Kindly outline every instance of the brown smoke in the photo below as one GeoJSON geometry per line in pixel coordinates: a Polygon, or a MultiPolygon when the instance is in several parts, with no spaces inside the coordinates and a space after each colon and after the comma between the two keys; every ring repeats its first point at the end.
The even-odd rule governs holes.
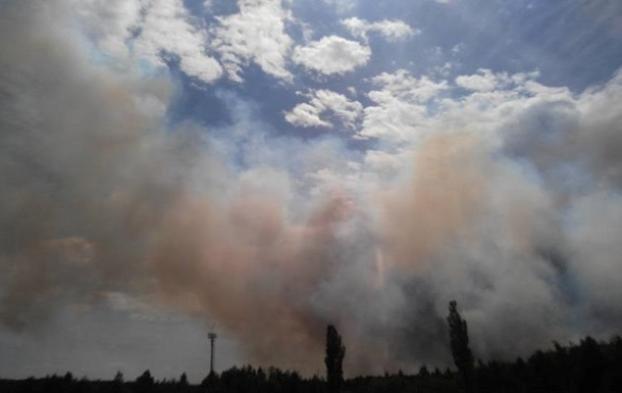
{"type": "MultiPolygon", "coordinates": [[[[10,182],[2,211],[3,241],[2,267],[7,285],[2,297],[1,321],[14,328],[28,328],[54,308],[78,298],[95,301],[105,292],[117,290],[133,293],[155,292],[169,304],[184,305],[190,312],[203,312],[244,343],[250,357],[263,364],[275,364],[310,371],[309,362],[320,361],[323,327],[328,321],[313,311],[309,299],[337,262],[330,253],[336,240],[333,232],[349,215],[347,199],[339,195],[320,200],[308,217],[297,224],[289,221],[283,202],[272,195],[261,196],[244,187],[225,201],[213,201],[209,196],[189,190],[191,166],[203,161],[192,144],[193,136],[179,129],[178,135],[164,135],[158,124],[159,118],[141,109],[143,101],[167,101],[166,82],[156,78],[145,82],[115,76],[83,62],[72,43],[59,40],[59,32],[40,31],[36,18],[54,10],[43,6],[38,13],[27,14],[28,7],[13,6],[3,24],[6,30],[19,31],[22,43],[2,39],[2,73],[13,77],[2,81],[3,105],[16,108],[2,117],[4,155],[1,171],[10,182]],[[11,15],[17,19],[34,19],[24,26],[11,22],[11,15]]],[[[228,181],[235,189],[236,179],[228,181]]]]}
{"type": "Polygon", "coordinates": [[[158,284],[166,296],[194,297],[207,314],[217,319],[225,330],[231,332],[245,343],[253,358],[261,364],[274,364],[309,371],[321,357],[323,327],[329,322],[313,311],[309,299],[322,281],[330,274],[332,258],[329,254],[335,241],[334,228],[344,218],[346,202],[340,198],[328,200],[301,225],[287,224],[280,201],[245,196],[235,196],[229,206],[212,207],[208,201],[184,198],[168,213],[151,259],[158,284]]]}
{"type": "Polygon", "coordinates": [[[481,142],[473,134],[463,133],[453,133],[429,136],[416,147],[414,169],[411,179],[405,188],[400,188],[387,197],[383,228],[387,245],[388,259],[405,267],[421,265],[432,258],[435,252],[449,246],[456,234],[468,232],[468,226],[485,203],[484,199],[488,185],[485,170],[484,153],[481,142]]]}
{"type": "MultiPolygon", "coordinates": [[[[526,117],[568,117],[546,144],[538,139],[540,122],[518,121],[498,132],[502,148],[493,147],[475,130],[456,132],[433,130],[412,148],[406,182],[379,179],[377,183],[314,189],[305,173],[252,159],[249,168],[239,169],[230,151],[209,139],[209,131],[193,125],[168,126],[166,112],[175,88],[168,74],[148,74],[124,64],[111,64],[89,52],[75,35],[62,1],[9,1],[0,7],[0,176],[3,182],[0,216],[0,323],[16,331],[45,327],[45,319],[68,304],[95,304],[112,291],[151,300],[162,307],[173,307],[217,323],[219,328],[237,338],[251,361],[316,373],[321,367],[325,324],[336,323],[347,345],[346,368],[349,373],[376,372],[421,364],[447,365],[448,358],[444,322],[447,300],[458,298],[469,321],[475,352],[484,357],[523,354],[554,339],[571,338],[588,329],[609,335],[622,320],[622,309],[614,277],[619,277],[620,199],[620,118],[622,79],[619,75],[601,90],[589,91],[565,104],[534,104],[521,113],[526,117]],[[573,188],[560,180],[559,168],[575,165],[590,179],[573,188]],[[591,231],[601,223],[607,224],[603,233],[591,231]]],[[[266,135],[267,147],[252,145],[256,149],[283,148],[283,156],[299,158],[298,167],[313,168],[332,160],[342,163],[348,149],[329,150],[320,141],[308,160],[298,142],[266,135]]]]}

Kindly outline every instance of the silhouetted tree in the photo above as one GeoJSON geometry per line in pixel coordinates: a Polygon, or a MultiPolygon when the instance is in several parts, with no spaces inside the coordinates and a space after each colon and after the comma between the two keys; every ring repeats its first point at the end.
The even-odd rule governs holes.
{"type": "Polygon", "coordinates": [[[136,385],[136,392],[141,393],[145,393],[149,392],[153,390],[154,380],[149,370],[146,370],[143,374],[139,376],[136,380],[135,387],[136,385]]]}
{"type": "Polygon", "coordinates": [[[209,389],[217,389],[218,384],[219,386],[220,379],[219,375],[215,372],[210,371],[206,377],[202,380],[201,385],[201,386],[205,387],[209,389]]]}
{"type": "MultiPolygon", "coordinates": [[[[124,382],[124,377],[121,371],[117,371],[117,372],[114,377],[112,383],[110,390],[111,393],[120,393],[125,391],[124,382]]],[[[80,390],[81,391],[85,389],[80,390]]]]}
{"type": "Polygon", "coordinates": [[[430,374],[425,364],[420,367],[419,374],[418,372],[419,377],[423,378],[427,378],[431,375],[430,374]]]}
{"type": "Polygon", "coordinates": [[[149,370],[147,370],[137,378],[136,382],[140,384],[152,385],[154,382],[154,380],[149,370]]]}
{"type": "Polygon", "coordinates": [[[114,381],[115,383],[122,384],[124,381],[124,376],[122,372],[120,371],[119,371],[115,374],[114,381]]]}
{"type": "Polygon", "coordinates": [[[449,326],[450,345],[454,362],[460,373],[463,379],[465,389],[468,393],[472,391],[472,379],[474,359],[469,344],[467,322],[461,316],[457,310],[457,301],[450,301],[449,306],[449,314],[447,318],[448,328],[449,326]]]}
{"type": "Polygon", "coordinates": [[[345,354],[345,347],[342,343],[342,339],[334,326],[328,324],[326,339],[326,352],[325,361],[327,372],[327,383],[329,392],[338,392],[340,389],[343,382],[343,372],[342,365],[345,354]]]}
{"type": "Polygon", "coordinates": [[[188,381],[186,373],[185,372],[181,374],[179,381],[179,385],[184,386],[188,386],[188,381]]]}
{"type": "Polygon", "coordinates": [[[614,392],[622,392],[622,338],[618,336],[613,338],[610,344],[611,358],[610,375],[608,383],[609,387],[609,391],[614,392]]]}
{"type": "Polygon", "coordinates": [[[588,336],[579,345],[578,357],[579,371],[577,372],[578,376],[578,391],[582,393],[596,392],[601,390],[602,379],[602,375],[605,369],[606,361],[603,356],[599,344],[592,337],[588,336]]]}

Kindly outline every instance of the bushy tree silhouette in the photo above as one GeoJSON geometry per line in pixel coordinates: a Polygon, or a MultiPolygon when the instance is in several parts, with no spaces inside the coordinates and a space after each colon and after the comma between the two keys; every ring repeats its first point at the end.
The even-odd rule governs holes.
{"type": "Polygon", "coordinates": [[[577,374],[579,375],[577,386],[579,392],[584,393],[599,391],[601,390],[602,379],[602,375],[605,370],[606,362],[599,345],[592,337],[588,336],[579,344],[579,353],[578,355],[579,365],[577,374]]]}
{"type": "Polygon", "coordinates": [[[140,384],[151,385],[154,383],[154,379],[151,375],[150,371],[148,370],[147,370],[137,378],[136,383],[140,384]]]}
{"type": "Polygon", "coordinates": [[[333,325],[328,325],[326,337],[326,351],[325,362],[327,373],[327,383],[329,392],[337,392],[340,390],[343,383],[343,372],[342,365],[345,354],[345,347],[342,343],[342,339],[336,329],[333,325]]]}
{"type": "Polygon", "coordinates": [[[115,383],[122,384],[124,381],[124,376],[122,372],[120,371],[119,371],[115,374],[114,381],[115,383]]]}
{"type": "Polygon", "coordinates": [[[209,390],[217,390],[217,386],[218,386],[220,382],[220,378],[218,374],[216,372],[210,371],[206,377],[202,380],[201,385],[209,390]]]}
{"type": "Polygon", "coordinates": [[[188,381],[186,373],[185,372],[181,374],[178,384],[184,387],[187,386],[188,386],[188,381]]]}
{"type": "Polygon", "coordinates": [[[153,390],[154,383],[154,379],[151,375],[150,371],[147,370],[137,378],[135,384],[136,392],[141,393],[147,393],[153,390]]]}
{"type": "Polygon", "coordinates": [[[450,345],[454,362],[460,373],[463,379],[465,391],[472,392],[472,380],[474,360],[473,355],[470,349],[469,344],[467,322],[462,318],[457,309],[457,302],[454,300],[449,302],[449,314],[447,318],[448,328],[449,326],[450,345]]]}

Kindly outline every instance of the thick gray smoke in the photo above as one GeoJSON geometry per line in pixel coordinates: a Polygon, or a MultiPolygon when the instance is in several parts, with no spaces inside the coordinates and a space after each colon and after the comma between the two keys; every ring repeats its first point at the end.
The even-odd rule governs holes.
{"type": "Polygon", "coordinates": [[[348,348],[346,369],[351,373],[384,371],[421,364],[448,365],[444,318],[449,299],[457,299],[469,323],[475,352],[482,358],[516,356],[558,340],[574,339],[586,333],[604,336],[616,333],[622,322],[622,197],[622,74],[603,85],[574,96],[565,89],[550,89],[523,77],[514,79],[519,96],[508,91],[478,92],[463,100],[447,100],[444,114],[428,119],[429,131],[392,156],[351,151],[334,139],[299,141],[265,134],[240,113],[229,140],[191,124],[169,128],[165,116],[176,86],[167,74],[146,73],[133,65],[111,66],[76,35],[69,8],[61,1],[8,1],[0,5],[0,176],[2,183],[0,213],[0,323],[13,330],[44,328],[47,316],[68,304],[98,302],[114,291],[148,299],[155,304],[216,320],[221,328],[239,340],[251,361],[314,372],[321,367],[325,324],[337,323],[348,348]],[[233,163],[241,153],[248,164],[243,169],[233,163]],[[391,171],[378,162],[391,161],[391,171]]]}

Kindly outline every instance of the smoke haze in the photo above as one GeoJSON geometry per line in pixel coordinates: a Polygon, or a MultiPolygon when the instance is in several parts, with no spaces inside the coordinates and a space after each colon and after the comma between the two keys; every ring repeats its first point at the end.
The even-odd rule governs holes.
{"type": "MultiPolygon", "coordinates": [[[[48,319],[71,306],[92,307],[114,296],[134,298],[214,324],[237,341],[248,362],[316,372],[322,368],[324,329],[328,322],[338,326],[347,347],[345,370],[350,374],[412,368],[423,363],[442,366],[450,364],[444,320],[448,301],[456,298],[469,325],[474,352],[481,358],[518,356],[556,340],[571,340],[588,333],[605,337],[619,332],[622,321],[622,243],[622,74],[576,95],[567,89],[543,86],[526,74],[511,76],[495,91],[476,91],[461,97],[446,96],[438,105],[444,110],[422,114],[422,130],[416,138],[362,150],[351,149],[335,135],[306,140],[271,134],[241,98],[223,93],[233,108],[233,125],[214,130],[191,121],[171,124],[166,115],[180,87],[172,74],[147,70],[132,59],[112,64],[76,32],[80,27],[70,1],[9,1],[0,5],[0,176],[3,185],[0,212],[0,321],[4,329],[22,333],[45,329],[48,319]]],[[[418,104],[387,86],[375,86],[399,103],[418,104]]]]}

